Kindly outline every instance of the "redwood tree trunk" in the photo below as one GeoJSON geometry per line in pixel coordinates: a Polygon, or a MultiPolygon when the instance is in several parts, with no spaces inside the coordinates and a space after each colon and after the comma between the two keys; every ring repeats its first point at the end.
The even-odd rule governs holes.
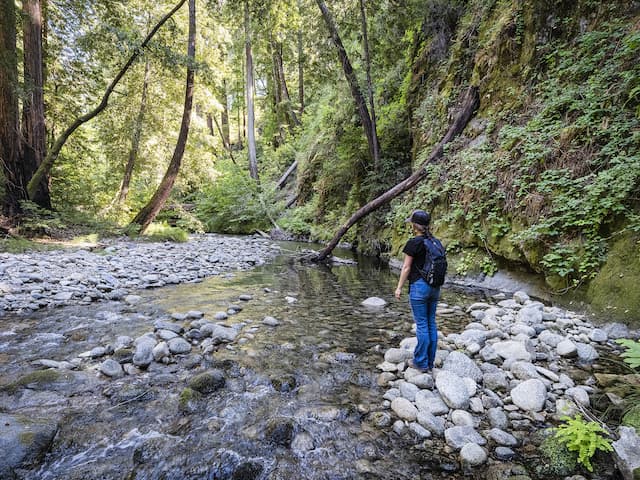
{"type": "Polygon", "coordinates": [[[249,169],[251,178],[257,180],[259,179],[257,163],[257,156],[255,138],[255,133],[254,94],[253,61],[252,51],[249,6],[248,0],[244,0],[244,7],[245,48],[246,58],[246,82],[245,86],[247,107],[247,134],[249,169]]]}
{"type": "Polygon", "coordinates": [[[379,145],[377,135],[374,129],[367,105],[359,85],[357,77],[354,71],[338,32],[336,24],[331,14],[323,0],[316,0],[337,50],[343,69],[345,76],[350,87],[351,93],[356,105],[368,144],[371,157],[376,166],[379,162],[379,145]]]}
{"type": "Polygon", "coordinates": [[[462,132],[479,107],[479,100],[478,87],[472,87],[468,89],[460,111],[455,120],[445,135],[433,150],[425,162],[410,176],[356,211],[340,228],[328,245],[315,256],[314,260],[321,261],[327,258],[347,231],[359,220],[401,194],[409,190],[426,177],[428,165],[440,159],[444,153],[444,146],[462,132]]]}
{"type": "Polygon", "coordinates": [[[277,42],[274,46],[274,53],[275,67],[277,70],[277,78],[280,84],[279,88],[281,93],[280,96],[281,101],[284,102],[289,122],[290,127],[298,126],[300,123],[294,110],[289,93],[285,77],[282,53],[282,44],[277,42]]]}
{"type": "Polygon", "coordinates": [[[118,197],[118,203],[121,205],[125,203],[128,194],[130,183],[139,152],[139,147],[143,121],[147,103],[147,95],[150,73],[150,60],[145,61],[145,68],[140,105],[134,126],[134,129],[131,142],[131,146],[118,197]]]}
{"type": "MultiPolygon", "coordinates": [[[[46,154],[46,137],[44,103],[43,86],[43,51],[42,46],[43,30],[41,6],[39,0],[23,0],[23,28],[24,74],[25,93],[23,101],[22,122],[22,148],[25,182],[31,178],[41,164],[46,154]]],[[[44,175],[39,183],[31,200],[43,208],[51,209],[51,204],[49,188],[49,175],[44,175]]]]}
{"type": "Polygon", "coordinates": [[[23,180],[23,167],[19,150],[19,115],[17,91],[17,76],[16,25],[15,4],[14,0],[0,0],[0,161],[2,165],[5,187],[4,195],[2,199],[2,212],[12,218],[21,212],[20,201],[27,198],[26,192],[23,180]]]}
{"type": "Polygon", "coordinates": [[[362,23],[363,45],[367,84],[367,88],[368,94],[372,128],[376,141],[373,146],[375,149],[374,156],[376,171],[379,167],[379,159],[380,155],[379,148],[379,144],[377,140],[377,122],[376,118],[374,100],[372,79],[371,76],[371,63],[368,37],[367,20],[364,2],[366,0],[360,0],[361,18],[362,23]]]}
{"type": "Polygon", "coordinates": [[[196,13],[195,0],[189,0],[189,25],[187,54],[189,60],[187,66],[185,100],[181,125],[175,149],[169,166],[157,190],[145,207],[136,216],[131,223],[140,226],[140,233],[145,231],[166,203],[179,172],[186,145],[190,124],[190,120],[193,103],[194,83],[195,45],[196,33],[196,13]]]}
{"type": "Polygon", "coordinates": [[[298,65],[298,94],[300,107],[299,109],[299,113],[301,116],[304,112],[305,105],[304,92],[304,65],[303,44],[302,33],[299,31],[297,34],[298,65]]]}

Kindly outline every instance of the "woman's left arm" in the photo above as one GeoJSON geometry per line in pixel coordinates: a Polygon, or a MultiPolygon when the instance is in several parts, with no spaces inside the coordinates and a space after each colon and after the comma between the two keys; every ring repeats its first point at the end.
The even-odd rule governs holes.
{"type": "Polygon", "coordinates": [[[413,261],[413,257],[405,254],[404,260],[400,276],[397,287],[395,291],[395,298],[398,299],[400,298],[402,290],[404,284],[408,278],[410,273],[411,267],[413,261]]]}

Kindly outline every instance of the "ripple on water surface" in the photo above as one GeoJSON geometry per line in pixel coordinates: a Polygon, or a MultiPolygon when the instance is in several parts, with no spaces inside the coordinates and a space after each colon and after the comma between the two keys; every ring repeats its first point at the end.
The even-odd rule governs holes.
{"type": "MultiPolygon", "coordinates": [[[[32,350],[36,344],[44,345],[48,358],[63,361],[93,347],[114,342],[118,335],[136,336],[152,329],[153,321],[164,312],[181,313],[199,310],[212,322],[216,312],[234,312],[223,323],[242,328],[234,345],[221,346],[206,367],[224,370],[226,387],[206,396],[190,393],[184,389],[196,372],[184,364],[160,365],[136,377],[128,376],[70,398],[68,405],[53,405],[50,412],[61,418],[59,434],[40,467],[24,473],[24,478],[89,478],[182,479],[186,478],[287,479],[415,478],[421,475],[447,476],[437,467],[447,459],[433,458],[423,444],[408,444],[389,429],[377,429],[365,421],[367,411],[379,408],[383,391],[375,384],[383,352],[410,334],[412,320],[405,296],[399,303],[391,296],[398,278],[382,264],[362,259],[357,266],[334,266],[300,265],[283,256],[275,262],[252,271],[214,277],[202,282],[146,291],[137,307],[115,307],[107,304],[56,311],[52,317],[40,316],[26,328],[2,339],[3,353],[11,353],[13,368],[2,368],[14,374],[44,354],[32,350]],[[383,297],[390,304],[378,310],[364,307],[360,303],[369,296],[383,297]],[[277,319],[277,327],[262,323],[267,316],[277,319]],[[250,300],[240,300],[240,295],[250,295],[250,300]]],[[[460,329],[466,320],[455,312],[439,321],[443,334],[460,329]]],[[[451,304],[464,304],[478,300],[444,290],[442,301],[451,304]]]]}

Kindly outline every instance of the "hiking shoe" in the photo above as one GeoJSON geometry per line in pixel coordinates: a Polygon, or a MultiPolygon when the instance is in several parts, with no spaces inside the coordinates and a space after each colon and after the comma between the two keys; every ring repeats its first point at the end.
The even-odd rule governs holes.
{"type": "Polygon", "coordinates": [[[419,371],[422,373],[430,373],[432,370],[432,368],[426,367],[420,367],[416,365],[415,364],[413,360],[409,360],[408,365],[409,367],[419,371]]]}

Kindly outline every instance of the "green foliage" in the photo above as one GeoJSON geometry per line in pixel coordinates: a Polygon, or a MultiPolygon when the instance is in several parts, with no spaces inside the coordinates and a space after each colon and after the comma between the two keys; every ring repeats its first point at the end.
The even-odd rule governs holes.
{"type": "Polygon", "coordinates": [[[640,436],[640,405],[636,402],[627,410],[622,418],[621,424],[627,426],[633,427],[640,436]]]}
{"type": "Polygon", "coordinates": [[[259,230],[268,230],[271,225],[270,219],[275,218],[280,208],[276,203],[273,196],[273,192],[261,187],[244,171],[238,168],[229,167],[215,182],[205,187],[202,192],[196,199],[196,215],[205,226],[206,230],[210,232],[244,234],[253,233],[259,230]]]}
{"type": "Polygon", "coordinates": [[[623,357],[624,362],[628,364],[631,368],[636,369],[640,368],[640,341],[635,341],[628,339],[619,339],[615,342],[627,348],[620,356],[623,357]]]}
{"type": "Polygon", "coordinates": [[[569,450],[578,454],[578,462],[587,468],[588,471],[593,472],[593,467],[591,463],[591,459],[597,450],[608,452],[613,450],[610,439],[605,436],[608,432],[595,422],[585,422],[579,414],[574,417],[565,417],[561,418],[567,423],[558,426],[555,437],[565,444],[569,450]]]}
{"type": "Polygon", "coordinates": [[[546,429],[539,434],[546,436],[540,445],[539,450],[541,457],[541,461],[537,464],[535,468],[538,473],[542,475],[550,475],[567,476],[574,473],[578,465],[576,453],[568,449],[565,443],[559,441],[553,434],[553,429],[546,429]]]}
{"type": "Polygon", "coordinates": [[[149,240],[158,242],[169,241],[180,243],[189,241],[189,234],[184,230],[177,227],[172,227],[165,223],[154,223],[150,224],[144,233],[143,237],[149,240]]]}

